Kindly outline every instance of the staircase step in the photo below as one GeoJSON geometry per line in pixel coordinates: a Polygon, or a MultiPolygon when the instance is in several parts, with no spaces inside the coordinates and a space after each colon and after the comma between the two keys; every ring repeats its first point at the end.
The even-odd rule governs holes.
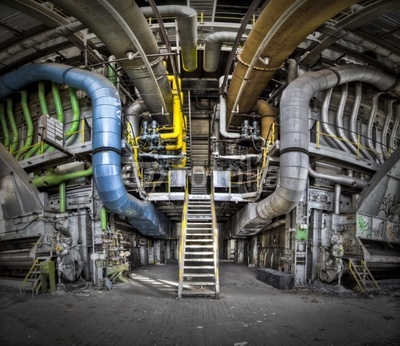
{"type": "Polygon", "coordinates": [[[194,291],[183,290],[181,293],[183,295],[189,296],[200,295],[214,295],[216,294],[215,291],[208,290],[194,291]]]}
{"type": "Polygon", "coordinates": [[[200,266],[201,265],[197,266],[185,266],[182,268],[187,269],[200,269],[198,270],[202,269],[200,270],[207,269],[214,269],[214,266],[210,266],[204,265],[200,266]]]}
{"type": "Polygon", "coordinates": [[[183,277],[215,277],[215,274],[213,273],[185,273],[184,272],[183,277]]]}
{"type": "Polygon", "coordinates": [[[213,233],[192,233],[188,232],[187,231],[186,236],[195,236],[199,237],[197,236],[212,237],[213,235],[213,233]]]}
{"type": "Polygon", "coordinates": [[[213,245],[202,245],[198,244],[200,245],[186,245],[186,248],[213,248],[213,245]]]}
{"type": "Polygon", "coordinates": [[[198,243],[205,242],[213,242],[213,239],[186,239],[186,242],[200,242],[198,243]]]}
{"type": "Polygon", "coordinates": [[[213,255],[213,252],[205,251],[193,251],[191,252],[185,252],[186,255],[205,255],[203,256],[209,255],[213,255]]]}
{"type": "Polygon", "coordinates": [[[207,281],[202,282],[190,281],[185,281],[184,283],[188,284],[189,282],[191,286],[208,286],[215,285],[215,282],[211,281],[207,282],[207,281]]]}
{"type": "Polygon", "coordinates": [[[187,262],[212,262],[215,260],[212,258],[188,258],[190,259],[185,258],[184,261],[187,262]]]}

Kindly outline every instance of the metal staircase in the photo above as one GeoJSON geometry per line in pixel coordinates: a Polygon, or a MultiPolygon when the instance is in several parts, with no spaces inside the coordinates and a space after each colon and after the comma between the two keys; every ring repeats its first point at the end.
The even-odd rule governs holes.
{"type": "Polygon", "coordinates": [[[360,292],[365,294],[372,293],[380,293],[380,288],[367,266],[363,260],[349,258],[349,269],[357,283],[357,286],[360,292]]]}
{"type": "Polygon", "coordinates": [[[20,286],[20,294],[23,291],[31,291],[32,295],[38,295],[40,290],[42,289],[43,282],[42,281],[42,274],[46,274],[46,270],[44,264],[49,261],[50,261],[51,257],[36,257],[34,262],[20,286]]]}
{"type": "Polygon", "coordinates": [[[180,299],[184,295],[213,295],[217,298],[219,294],[219,274],[218,251],[218,233],[214,205],[213,194],[200,196],[190,195],[186,192],[182,218],[182,223],[179,254],[179,275],[178,296],[180,299]]]}

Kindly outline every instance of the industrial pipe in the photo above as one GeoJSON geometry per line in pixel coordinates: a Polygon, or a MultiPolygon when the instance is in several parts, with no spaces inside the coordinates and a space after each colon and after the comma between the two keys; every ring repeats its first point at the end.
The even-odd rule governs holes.
{"type": "MultiPolygon", "coordinates": [[[[218,68],[218,64],[219,64],[222,45],[225,42],[229,42],[231,43],[235,41],[237,37],[237,33],[235,32],[219,31],[221,32],[216,32],[208,35],[205,41],[203,64],[203,69],[207,72],[215,72],[218,68]]],[[[243,40],[247,38],[247,36],[241,38],[243,40]]]]}
{"type": "MultiPolygon", "coordinates": [[[[355,93],[353,106],[350,118],[350,137],[354,143],[358,143],[359,142],[359,138],[357,136],[357,119],[360,107],[362,95],[362,83],[358,81],[355,85],[355,93]]],[[[372,159],[371,155],[369,153],[365,148],[361,147],[360,150],[364,157],[368,159],[372,159]]]]}
{"type": "Polygon", "coordinates": [[[74,179],[91,176],[93,173],[93,168],[91,167],[87,169],[75,172],[72,172],[64,174],[57,174],[53,173],[33,178],[32,180],[32,184],[37,188],[49,186],[55,186],[67,181],[74,179]]]}
{"type": "Polygon", "coordinates": [[[3,134],[3,143],[5,147],[9,150],[10,138],[8,128],[5,117],[5,109],[3,104],[1,102],[0,107],[0,122],[3,134]]]}
{"type": "Polygon", "coordinates": [[[28,100],[27,93],[25,90],[21,90],[23,91],[20,91],[21,97],[21,105],[26,124],[27,128],[27,135],[23,148],[19,150],[19,151],[16,156],[16,159],[19,160],[24,153],[29,149],[32,143],[33,139],[33,135],[34,129],[32,120],[28,104],[28,100]]]}
{"type": "Polygon", "coordinates": [[[382,141],[382,152],[385,159],[386,161],[390,155],[390,149],[387,143],[387,139],[388,135],[389,127],[392,117],[393,113],[393,103],[396,101],[393,99],[386,100],[386,116],[381,138],[382,138],[381,143],[382,141]]]}
{"type": "MultiPolygon", "coordinates": [[[[395,115],[395,121],[393,125],[392,131],[391,133],[389,142],[390,146],[390,151],[394,150],[396,147],[395,143],[397,132],[399,126],[400,120],[400,104],[396,104],[395,109],[396,110],[395,115]]],[[[390,153],[391,155],[391,152],[390,153]]]]}
{"type": "Polygon", "coordinates": [[[101,229],[104,233],[107,229],[107,210],[103,205],[100,209],[100,221],[101,229]]]}
{"type": "MultiPolygon", "coordinates": [[[[184,70],[188,72],[196,71],[197,67],[197,12],[192,8],[186,6],[172,5],[167,5],[165,6],[157,6],[158,11],[162,17],[176,17],[177,29],[179,36],[182,58],[182,65],[184,70]]],[[[155,16],[153,9],[150,7],[142,7],[141,10],[145,17],[150,17],[155,16]]]]}
{"type": "Polygon", "coordinates": [[[354,151],[352,153],[356,153],[355,149],[351,143],[349,143],[349,138],[348,140],[347,136],[344,131],[343,117],[346,103],[348,95],[348,84],[346,83],[341,86],[341,94],[339,103],[336,115],[336,120],[337,130],[338,136],[345,140],[342,142],[347,148],[346,147],[346,152],[354,151]]]}
{"type": "Polygon", "coordinates": [[[0,61],[4,61],[9,58],[23,51],[33,47],[37,47],[42,43],[49,41],[52,39],[67,36],[72,34],[85,28],[85,26],[79,22],[75,22],[68,24],[46,31],[25,39],[13,45],[8,47],[4,50],[0,52],[0,61]]]}
{"type": "Polygon", "coordinates": [[[19,142],[19,138],[18,129],[15,121],[15,117],[13,111],[13,103],[12,99],[8,98],[6,101],[7,107],[7,113],[12,135],[10,146],[10,153],[12,154],[16,152],[18,147],[19,142]]]}
{"type": "Polygon", "coordinates": [[[308,169],[309,174],[311,177],[326,180],[328,180],[336,184],[352,187],[362,189],[368,185],[367,181],[350,176],[346,175],[331,175],[323,173],[317,172],[314,170],[309,166],[308,169]]]}
{"type": "Polygon", "coordinates": [[[52,0],[52,3],[62,9],[88,27],[105,45],[116,58],[134,83],[150,112],[158,115],[157,120],[160,124],[171,125],[168,116],[163,115],[167,113],[172,114],[172,95],[165,68],[162,61],[163,58],[159,56],[159,48],[152,32],[144,16],[135,2],[131,0],[126,1],[114,0],[88,0],[84,1],[78,0],[52,0]],[[140,58],[134,58],[134,54],[128,54],[131,59],[127,59],[127,53],[133,53],[137,51],[140,53],[140,58]]]}
{"type": "Polygon", "coordinates": [[[92,145],[93,151],[92,162],[94,181],[100,198],[107,209],[114,213],[127,217],[128,221],[143,234],[160,237],[164,237],[168,234],[169,220],[150,203],[138,200],[126,192],[121,175],[121,107],[118,92],[112,84],[106,77],[87,71],[59,64],[30,64],[0,77],[0,99],[6,97],[27,84],[35,81],[47,79],[62,84],[66,84],[78,89],[84,90],[92,100],[93,118],[93,128],[92,145]]]}
{"type": "MultiPolygon", "coordinates": [[[[230,132],[227,131],[227,118],[226,97],[221,92],[219,99],[219,130],[220,134],[226,138],[240,138],[240,133],[230,132]]],[[[221,88],[222,85],[224,81],[224,76],[221,76],[219,80],[219,87],[221,88]]],[[[231,76],[227,78],[232,78],[231,76]]]]}
{"type": "MultiPolygon", "coordinates": [[[[236,230],[238,234],[242,233],[246,234],[259,232],[275,217],[286,214],[296,207],[302,197],[307,185],[309,170],[309,115],[310,109],[309,102],[316,92],[328,89],[340,84],[359,81],[371,84],[381,91],[389,91],[400,97],[400,86],[395,77],[381,71],[358,65],[346,65],[328,69],[305,73],[289,84],[282,95],[280,106],[280,172],[276,189],[271,195],[258,203],[248,204],[231,220],[228,226],[236,230]]],[[[354,177],[345,177],[351,179],[354,183],[354,177]]]]}
{"type": "Polygon", "coordinates": [[[80,117],[81,115],[79,103],[75,88],[69,86],[68,89],[70,100],[72,112],[72,119],[70,128],[67,131],[64,136],[67,142],[68,145],[69,143],[74,141],[75,136],[79,128],[80,117]]]}
{"type": "Polygon", "coordinates": [[[52,92],[54,103],[55,108],[57,117],[57,120],[62,123],[64,123],[64,115],[62,103],[60,94],[59,89],[57,83],[52,82],[52,92]]]}
{"type": "Polygon", "coordinates": [[[60,213],[64,213],[66,210],[66,183],[65,181],[59,184],[59,211],[60,213]]]}
{"type": "Polygon", "coordinates": [[[382,158],[378,152],[377,152],[372,140],[372,132],[378,108],[378,104],[379,96],[383,93],[381,92],[376,92],[372,97],[372,102],[370,116],[367,128],[367,147],[371,149],[372,156],[376,157],[376,158],[381,165],[384,162],[382,158]]]}
{"type": "Polygon", "coordinates": [[[357,2],[357,0],[340,0],[336,1],[326,0],[317,1],[313,0],[272,0],[267,3],[251,31],[240,55],[228,90],[227,107],[227,121],[234,126],[240,126],[240,119],[231,119],[231,112],[239,106],[240,113],[244,114],[249,113],[272,77],[289,56],[308,35],[338,13],[357,2]]]}

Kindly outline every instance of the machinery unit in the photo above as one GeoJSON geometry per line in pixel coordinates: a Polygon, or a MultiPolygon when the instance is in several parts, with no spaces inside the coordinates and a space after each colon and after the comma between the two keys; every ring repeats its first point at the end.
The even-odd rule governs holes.
{"type": "Polygon", "coordinates": [[[399,142],[400,102],[398,30],[400,23],[398,2],[373,0],[306,1],[245,1],[229,9],[229,1],[161,1],[72,0],[28,1],[9,0],[0,4],[0,207],[0,284],[38,291],[63,289],[65,283],[83,279],[102,286],[141,265],[180,260],[179,280],[182,284],[189,262],[211,262],[198,277],[214,277],[212,283],[197,282],[215,287],[209,292],[219,295],[218,259],[227,259],[289,275],[297,287],[321,281],[331,285],[357,285],[362,292],[379,288],[379,283],[400,277],[400,155],[399,142]],[[201,249],[185,256],[182,247],[201,249]],[[198,247],[195,242],[211,243],[198,247]],[[377,283],[371,288],[366,281],[377,283]]]}

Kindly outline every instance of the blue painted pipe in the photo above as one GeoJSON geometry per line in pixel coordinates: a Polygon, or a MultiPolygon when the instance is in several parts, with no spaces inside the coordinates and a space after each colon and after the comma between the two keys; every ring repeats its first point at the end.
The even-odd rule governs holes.
{"type": "Polygon", "coordinates": [[[0,77],[0,100],[19,90],[30,83],[45,80],[67,85],[86,92],[91,97],[93,114],[92,157],[92,163],[95,186],[104,205],[110,212],[126,217],[131,224],[143,234],[156,237],[167,237],[170,225],[169,220],[151,203],[142,201],[127,193],[123,184],[121,173],[121,107],[118,92],[112,83],[102,75],[60,64],[28,64],[17,70],[4,75],[0,77]]]}

